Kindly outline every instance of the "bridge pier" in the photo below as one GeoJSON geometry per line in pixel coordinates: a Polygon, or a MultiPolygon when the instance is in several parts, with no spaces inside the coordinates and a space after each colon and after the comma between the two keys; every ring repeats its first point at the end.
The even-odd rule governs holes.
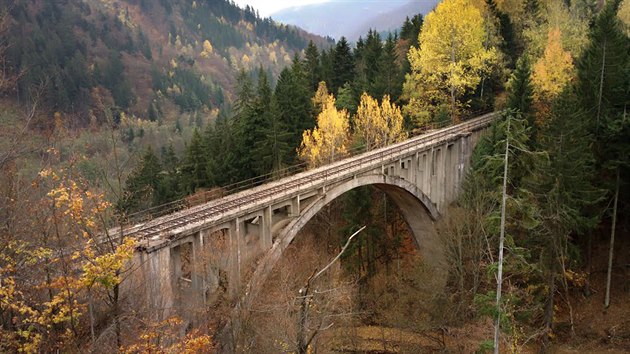
{"type": "Polygon", "coordinates": [[[228,281],[229,287],[229,293],[231,297],[237,295],[240,289],[241,257],[241,251],[242,231],[243,227],[241,219],[238,216],[231,224],[229,231],[230,243],[229,272],[228,270],[229,277],[228,281]]]}
{"type": "Polygon", "coordinates": [[[272,247],[272,235],[273,219],[271,206],[267,206],[263,211],[262,226],[262,238],[261,243],[262,249],[266,251],[272,247]]]}

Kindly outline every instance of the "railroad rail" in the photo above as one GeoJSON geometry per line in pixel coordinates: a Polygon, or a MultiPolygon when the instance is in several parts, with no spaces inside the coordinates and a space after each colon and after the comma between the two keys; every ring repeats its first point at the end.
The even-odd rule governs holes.
{"type": "MultiPolygon", "coordinates": [[[[397,159],[400,155],[425,145],[437,144],[463,133],[480,129],[489,125],[498,113],[489,113],[479,117],[465,121],[461,123],[413,137],[405,141],[350,157],[324,166],[270,182],[195,206],[128,227],[123,227],[122,232],[126,237],[133,237],[139,240],[157,240],[167,238],[189,225],[204,222],[216,221],[231,213],[245,212],[248,206],[289,194],[295,194],[304,189],[313,189],[315,185],[319,188],[328,186],[379,165],[386,164],[397,159]]],[[[111,229],[110,234],[120,234],[120,228],[111,229]]]]}

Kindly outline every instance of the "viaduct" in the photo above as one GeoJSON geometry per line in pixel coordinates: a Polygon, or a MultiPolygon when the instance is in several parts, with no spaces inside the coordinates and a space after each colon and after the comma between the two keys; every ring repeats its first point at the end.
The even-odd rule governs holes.
{"type": "MultiPolygon", "coordinates": [[[[227,293],[234,299],[239,297],[244,305],[250,304],[286,248],[306,224],[326,205],[351,189],[371,184],[386,193],[399,207],[413,235],[425,262],[439,263],[441,259],[440,244],[436,238],[434,222],[447,205],[456,198],[468,167],[473,149],[483,130],[491,124],[497,113],[490,113],[446,128],[435,130],[393,145],[363,153],[337,162],[262,185],[123,229],[123,235],[136,238],[138,242],[133,261],[144,278],[145,293],[150,307],[156,309],[158,316],[164,318],[174,309],[212,302],[216,293],[227,293]]],[[[121,230],[112,231],[120,234],[121,230]]]]}

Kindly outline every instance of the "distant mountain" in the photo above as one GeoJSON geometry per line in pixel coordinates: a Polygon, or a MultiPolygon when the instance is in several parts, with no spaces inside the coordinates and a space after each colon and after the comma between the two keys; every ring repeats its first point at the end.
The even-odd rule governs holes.
{"type": "Polygon", "coordinates": [[[356,40],[370,29],[374,29],[380,32],[398,29],[405,19],[419,13],[425,14],[432,10],[440,0],[405,0],[371,1],[358,0],[334,1],[295,7],[282,10],[271,15],[276,21],[297,26],[313,33],[338,39],[343,35],[351,41],[356,40]]]}

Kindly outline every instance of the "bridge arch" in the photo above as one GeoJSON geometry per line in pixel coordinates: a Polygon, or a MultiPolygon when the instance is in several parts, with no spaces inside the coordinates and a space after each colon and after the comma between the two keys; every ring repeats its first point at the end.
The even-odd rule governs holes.
{"type": "Polygon", "coordinates": [[[437,270],[441,269],[442,251],[434,223],[440,216],[435,205],[417,186],[399,177],[377,174],[359,176],[330,188],[314,202],[309,205],[279,233],[276,241],[258,265],[247,285],[242,304],[248,309],[286,249],[305,225],[322,209],[331,202],[350,190],[363,186],[372,185],[386,193],[398,206],[413,235],[423,260],[425,262],[437,270]]]}

